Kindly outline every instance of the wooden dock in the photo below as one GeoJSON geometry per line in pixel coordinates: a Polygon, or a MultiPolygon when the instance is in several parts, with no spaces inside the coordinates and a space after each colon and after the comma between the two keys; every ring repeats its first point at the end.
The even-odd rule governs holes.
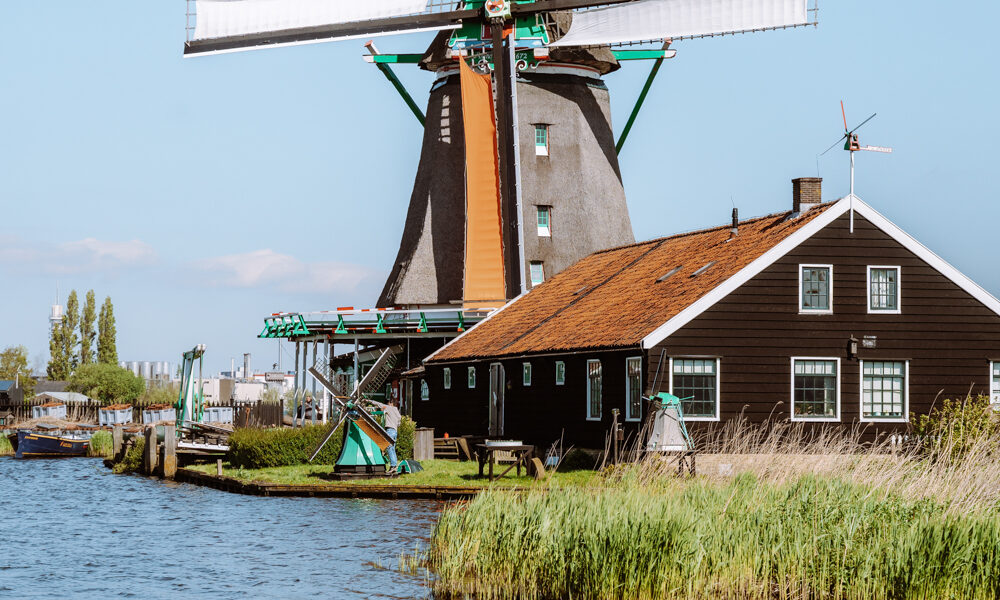
{"type": "Polygon", "coordinates": [[[472,498],[486,488],[471,486],[439,486],[392,484],[340,483],[295,485],[257,482],[245,482],[226,476],[212,475],[189,469],[178,468],[173,480],[212,488],[233,493],[261,496],[358,498],[391,499],[419,499],[452,501],[472,498]]]}

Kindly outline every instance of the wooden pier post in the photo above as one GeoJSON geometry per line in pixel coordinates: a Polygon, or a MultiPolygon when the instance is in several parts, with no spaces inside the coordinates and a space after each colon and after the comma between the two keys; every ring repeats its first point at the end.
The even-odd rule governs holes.
{"type": "Polygon", "coordinates": [[[116,462],[121,460],[121,455],[123,448],[124,437],[123,434],[123,426],[120,424],[115,424],[112,432],[113,440],[113,458],[116,462]]]}
{"type": "Polygon", "coordinates": [[[223,474],[223,460],[221,459],[217,459],[217,464],[216,462],[217,470],[217,476],[221,477],[223,474]]]}
{"type": "Polygon", "coordinates": [[[177,449],[176,426],[172,424],[165,426],[165,430],[163,447],[162,474],[163,478],[168,479],[174,479],[177,468],[177,449]]]}
{"type": "Polygon", "coordinates": [[[154,475],[157,461],[157,438],[155,426],[150,425],[145,430],[145,441],[143,461],[143,472],[147,475],[154,475]]]}

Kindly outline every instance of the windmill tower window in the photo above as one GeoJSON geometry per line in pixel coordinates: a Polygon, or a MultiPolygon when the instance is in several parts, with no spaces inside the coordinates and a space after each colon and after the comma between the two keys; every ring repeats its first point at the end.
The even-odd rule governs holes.
{"type": "Polygon", "coordinates": [[[535,149],[536,155],[543,156],[549,156],[548,130],[548,124],[535,124],[535,149]]]}
{"type": "Polygon", "coordinates": [[[544,271],[543,262],[539,261],[532,261],[530,264],[530,279],[532,287],[541,284],[544,280],[544,271]]]}
{"type": "Polygon", "coordinates": [[[551,231],[550,206],[537,206],[537,235],[543,237],[551,237],[551,231]]]}

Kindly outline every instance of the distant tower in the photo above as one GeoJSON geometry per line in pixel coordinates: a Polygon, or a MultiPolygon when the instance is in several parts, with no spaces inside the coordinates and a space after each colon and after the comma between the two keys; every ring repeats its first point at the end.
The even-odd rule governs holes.
{"type": "Polygon", "coordinates": [[[51,307],[49,320],[50,322],[50,332],[55,329],[56,326],[62,323],[64,316],[64,311],[62,305],[59,304],[58,295],[58,290],[57,292],[55,302],[51,307]]]}

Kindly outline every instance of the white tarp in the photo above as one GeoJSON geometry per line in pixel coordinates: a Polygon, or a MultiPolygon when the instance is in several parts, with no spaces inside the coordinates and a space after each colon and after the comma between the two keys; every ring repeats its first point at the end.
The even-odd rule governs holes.
{"type": "Polygon", "coordinates": [[[806,24],[808,20],[807,0],[642,0],[637,2],[574,13],[571,26],[567,34],[550,46],[584,46],[738,32],[806,24]]]}
{"type": "Polygon", "coordinates": [[[428,0],[196,0],[196,25],[193,40],[202,40],[336,24],[398,16],[424,12],[428,0]]]}

